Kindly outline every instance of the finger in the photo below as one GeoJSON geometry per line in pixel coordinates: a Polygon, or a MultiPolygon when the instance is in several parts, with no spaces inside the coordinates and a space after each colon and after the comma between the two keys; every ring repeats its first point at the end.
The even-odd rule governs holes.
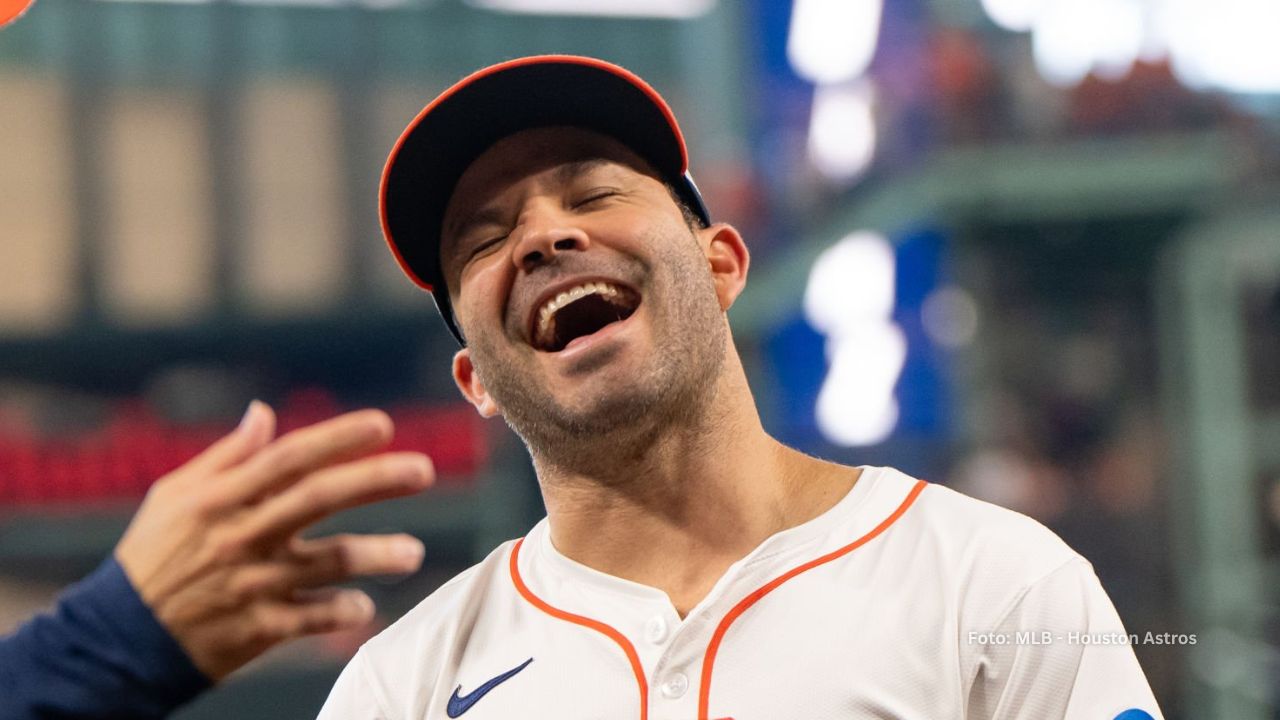
{"type": "Polygon", "coordinates": [[[248,515],[243,535],[251,543],[275,540],[294,533],[328,516],[345,509],[383,500],[417,493],[434,482],[434,472],[429,458],[419,453],[402,452],[384,454],[347,463],[311,473],[306,478],[267,500],[248,515]]]}
{"type": "Polygon", "coordinates": [[[364,576],[409,574],[420,568],[424,555],[424,547],[420,540],[408,534],[382,535],[362,535],[342,534],[310,540],[296,540],[294,548],[275,559],[240,567],[224,582],[224,591],[227,597],[242,603],[265,597],[288,598],[296,591],[313,589],[345,582],[364,576]]]}
{"type": "Polygon", "coordinates": [[[380,410],[363,410],[342,415],[326,421],[290,432],[264,448],[247,461],[232,470],[232,474],[223,485],[230,501],[248,503],[263,495],[279,490],[306,474],[321,468],[365,456],[386,446],[391,440],[393,428],[390,418],[380,410]]]}
{"type": "Polygon", "coordinates": [[[203,477],[232,467],[245,460],[264,447],[274,435],[276,420],[274,412],[270,406],[258,400],[254,400],[250,404],[236,429],[224,436],[183,465],[177,472],[186,475],[203,477]]]}
{"type": "Polygon", "coordinates": [[[295,570],[293,577],[294,586],[301,588],[343,583],[361,576],[390,575],[403,575],[415,572],[421,567],[425,552],[424,544],[415,537],[404,533],[391,535],[365,535],[345,534],[299,541],[289,562],[295,570]]]}
{"type": "Polygon", "coordinates": [[[347,589],[327,589],[298,594],[293,600],[258,604],[251,618],[257,626],[255,636],[273,643],[305,636],[361,627],[373,619],[375,612],[374,602],[363,591],[347,589]]]}

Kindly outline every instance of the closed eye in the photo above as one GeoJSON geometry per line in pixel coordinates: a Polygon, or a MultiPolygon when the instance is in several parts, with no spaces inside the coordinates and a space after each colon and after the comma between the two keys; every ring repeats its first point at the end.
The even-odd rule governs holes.
{"type": "Polygon", "coordinates": [[[471,250],[468,255],[468,259],[474,259],[481,256],[502,242],[508,237],[509,233],[489,238],[473,245],[471,250]]]}
{"type": "Polygon", "coordinates": [[[592,205],[615,196],[619,194],[618,191],[610,188],[603,188],[592,191],[582,198],[573,203],[572,208],[577,209],[588,208],[592,205]]]}

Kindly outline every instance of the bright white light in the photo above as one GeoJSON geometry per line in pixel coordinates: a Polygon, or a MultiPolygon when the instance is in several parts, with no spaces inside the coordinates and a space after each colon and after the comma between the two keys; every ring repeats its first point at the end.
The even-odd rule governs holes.
{"type": "Polygon", "coordinates": [[[1206,33],[1202,34],[1201,23],[1212,19],[1204,17],[1214,13],[1206,13],[1194,3],[1177,0],[1166,0],[1158,5],[1153,14],[1153,32],[1157,37],[1157,42],[1168,49],[1173,72],[1180,82],[1193,89],[1201,90],[1210,88],[1210,80],[1199,59],[1212,44],[1206,33]]]}
{"type": "Polygon", "coordinates": [[[870,445],[883,441],[896,426],[899,412],[894,390],[906,357],[906,337],[892,321],[896,291],[894,250],[888,240],[875,232],[854,232],[824,252],[814,262],[804,296],[805,317],[812,327],[826,335],[828,371],[818,396],[815,411],[818,428],[829,441],[846,446],[870,445]]]}
{"type": "Polygon", "coordinates": [[[1078,83],[1094,70],[1107,77],[1122,77],[1143,49],[1145,32],[1141,7],[1133,0],[1054,0],[1038,14],[1034,24],[1032,41],[1034,58],[1041,74],[1052,83],[1067,86],[1078,83]]]}
{"type": "Polygon", "coordinates": [[[1106,22],[1094,32],[1095,54],[1094,70],[1104,79],[1119,80],[1127,74],[1138,57],[1143,51],[1146,44],[1143,10],[1138,0],[1110,0],[1100,4],[1100,8],[1105,7],[1106,22]]]}
{"type": "Polygon", "coordinates": [[[899,409],[894,390],[906,358],[906,342],[902,330],[890,323],[869,324],[857,331],[828,339],[829,370],[817,400],[816,417],[818,428],[829,441],[846,446],[864,446],[882,442],[891,434],[899,419],[899,409]]]}
{"type": "Polygon", "coordinates": [[[1175,73],[1182,82],[1193,88],[1215,87],[1234,92],[1251,93],[1280,93],[1280,55],[1275,36],[1280,27],[1280,4],[1272,0],[1224,0],[1212,3],[1192,2],[1188,0],[1164,0],[1157,13],[1158,31],[1168,45],[1175,73]]]}
{"type": "Polygon", "coordinates": [[[871,232],[854,232],[818,256],[811,270],[803,301],[806,320],[818,331],[832,336],[855,331],[869,322],[883,322],[892,316],[895,298],[895,261],[893,247],[883,235],[871,232]]]}
{"type": "Polygon", "coordinates": [[[848,85],[816,86],[808,139],[808,151],[811,162],[824,175],[833,180],[845,182],[858,178],[870,165],[875,155],[877,135],[873,110],[873,91],[869,81],[865,80],[848,85]]]}
{"type": "Polygon", "coordinates": [[[794,0],[788,38],[787,53],[791,65],[801,77],[818,84],[838,83],[854,79],[865,72],[874,55],[879,33],[883,0],[794,0]]]}
{"type": "Polygon", "coordinates": [[[704,15],[716,6],[716,0],[466,0],[467,4],[483,9],[513,13],[547,15],[578,15],[624,17],[645,17],[687,19],[704,15]]]}
{"type": "Polygon", "coordinates": [[[978,307],[972,296],[965,290],[955,287],[943,287],[932,292],[923,302],[921,312],[923,329],[930,338],[943,347],[954,348],[965,346],[972,342],[976,335],[979,321],[978,307]]]}
{"type": "Polygon", "coordinates": [[[1037,16],[1049,0],[981,0],[982,6],[991,20],[998,25],[1006,29],[1017,32],[1030,30],[1037,16]]]}
{"type": "Polygon", "coordinates": [[[1124,77],[1137,57],[1153,62],[1168,57],[1179,81],[1196,90],[1218,89],[1240,93],[1280,93],[1280,50],[1275,38],[1280,27],[1280,2],[1273,0],[1046,0],[981,0],[989,16],[1003,27],[1019,31],[1030,25],[1035,62],[1042,75],[1051,82],[1065,87],[1080,82],[1090,71],[1110,80],[1124,77]]]}

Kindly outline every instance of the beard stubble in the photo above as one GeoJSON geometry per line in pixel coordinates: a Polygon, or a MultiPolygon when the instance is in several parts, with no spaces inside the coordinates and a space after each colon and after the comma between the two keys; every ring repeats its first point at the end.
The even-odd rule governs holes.
{"type": "Polygon", "coordinates": [[[727,350],[727,329],[710,274],[695,235],[689,229],[686,242],[650,238],[651,246],[666,248],[656,255],[650,270],[651,283],[643,301],[652,321],[657,347],[642,371],[625,383],[613,383],[574,409],[561,404],[552,391],[515,363],[504,363],[496,339],[479,334],[471,341],[471,356],[475,370],[498,406],[506,422],[523,439],[536,464],[546,464],[572,471],[595,475],[630,458],[639,458],[665,435],[698,426],[713,401],[727,350]]]}

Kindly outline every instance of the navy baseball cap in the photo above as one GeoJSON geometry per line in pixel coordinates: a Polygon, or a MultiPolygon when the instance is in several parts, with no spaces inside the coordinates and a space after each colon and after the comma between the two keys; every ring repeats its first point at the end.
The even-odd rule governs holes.
{"type": "Polygon", "coordinates": [[[487,149],[504,138],[523,130],[552,126],[576,126],[613,137],[648,162],[704,224],[711,224],[705,204],[688,171],[688,156],[684,139],[671,108],[651,86],[630,71],[599,59],[566,55],[543,55],[516,59],[486,67],[460,80],[429,103],[404,130],[391,151],[382,174],[379,197],[382,231],[399,265],[415,284],[431,292],[450,331],[465,346],[465,341],[454,316],[441,268],[440,243],[444,212],[461,174],[487,149]]]}

